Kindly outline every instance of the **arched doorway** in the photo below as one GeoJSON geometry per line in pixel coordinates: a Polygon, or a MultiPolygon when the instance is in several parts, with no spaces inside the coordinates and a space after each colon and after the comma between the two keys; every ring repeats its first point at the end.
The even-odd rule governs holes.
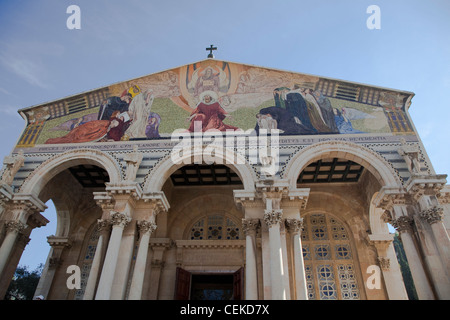
{"type": "Polygon", "coordinates": [[[166,215],[157,221],[158,226],[155,237],[167,237],[173,241],[174,247],[165,253],[165,260],[164,269],[161,276],[161,289],[158,297],[164,299],[163,295],[167,293],[167,298],[198,300],[222,299],[243,299],[243,274],[245,241],[242,231],[242,222],[243,214],[235,205],[234,201],[233,190],[243,188],[243,184],[238,174],[228,166],[215,164],[210,165],[202,164],[189,164],[175,169],[164,183],[162,189],[168,198],[170,208],[166,215]]]}

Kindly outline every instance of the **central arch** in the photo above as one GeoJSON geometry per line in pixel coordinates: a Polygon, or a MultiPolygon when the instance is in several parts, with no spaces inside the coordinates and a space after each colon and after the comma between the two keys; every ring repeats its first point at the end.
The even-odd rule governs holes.
{"type": "MultiPolygon", "coordinates": [[[[144,193],[149,192],[156,192],[161,191],[165,182],[175,171],[184,166],[190,164],[194,164],[196,156],[203,156],[205,149],[204,147],[199,150],[195,148],[189,148],[183,149],[183,156],[178,157],[177,160],[178,164],[174,163],[171,153],[160,161],[146,177],[145,180],[143,189],[144,193]]],[[[243,156],[238,153],[228,149],[217,146],[210,145],[207,147],[215,151],[215,159],[221,159],[224,165],[228,167],[236,173],[242,181],[245,190],[251,191],[255,191],[255,181],[257,181],[257,177],[256,173],[243,156]]]]}

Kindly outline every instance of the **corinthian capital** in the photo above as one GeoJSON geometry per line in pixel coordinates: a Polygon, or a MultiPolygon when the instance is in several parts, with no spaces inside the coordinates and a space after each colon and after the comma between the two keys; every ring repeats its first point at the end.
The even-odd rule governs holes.
{"type": "Polygon", "coordinates": [[[142,234],[144,234],[148,232],[151,234],[156,230],[157,226],[154,222],[147,221],[143,220],[144,221],[139,221],[138,224],[139,232],[142,234]]]}
{"type": "Polygon", "coordinates": [[[260,220],[258,219],[242,219],[242,227],[245,234],[246,235],[252,234],[256,234],[256,232],[260,225],[260,220]]]}
{"type": "Polygon", "coordinates": [[[391,221],[392,226],[398,231],[401,232],[408,231],[412,231],[412,226],[413,222],[412,218],[411,218],[407,216],[402,216],[396,219],[391,221]]]}
{"type": "Polygon", "coordinates": [[[132,220],[127,215],[123,213],[111,211],[111,224],[114,226],[119,226],[123,228],[132,220]]]}
{"type": "Polygon", "coordinates": [[[18,221],[8,221],[6,224],[6,229],[8,233],[11,232],[22,233],[23,231],[26,227],[26,225],[18,221]]]}
{"type": "Polygon", "coordinates": [[[420,215],[421,218],[426,221],[430,224],[436,223],[442,221],[443,213],[443,208],[439,206],[435,206],[435,207],[430,208],[421,212],[420,215]]]}
{"type": "Polygon", "coordinates": [[[299,218],[301,219],[286,219],[285,224],[288,230],[292,233],[297,234],[295,233],[300,233],[303,227],[303,218],[299,218]]]}
{"type": "Polygon", "coordinates": [[[265,210],[264,216],[264,220],[267,225],[269,228],[275,225],[280,223],[282,220],[282,209],[274,209],[270,210],[265,210]]]}

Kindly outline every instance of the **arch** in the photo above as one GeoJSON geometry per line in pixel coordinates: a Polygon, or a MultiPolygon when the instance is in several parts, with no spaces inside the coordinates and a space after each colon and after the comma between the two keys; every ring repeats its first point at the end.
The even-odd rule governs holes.
{"type": "Polygon", "coordinates": [[[117,183],[121,181],[122,177],[121,170],[118,163],[113,158],[113,157],[101,151],[93,149],[85,148],[86,149],[71,150],[52,157],[40,164],[24,182],[20,188],[20,193],[31,194],[38,196],[43,188],[51,179],[64,170],[76,165],[87,164],[98,166],[106,170],[110,179],[110,183],[117,183]]]}
{"type": "Polygon", "coordinates": [[[354,236],[347,223],[334,214],[324,210],[312,210],[304,215],[304,222],[302,234],[302,248],[304,259],[309,299],[331,300],[358,300],[366,298],[363,287],[363,282],[354,236]],[[326,275],[323,274],[325,268],[326,275]]]}
{"type": "MultiPolygon", "coordinates": [[[[172,153],[161,160],[150,172],[146,177],[145,180],[143,189],[144,193],[149,192],[156,192],[161,191],[164,184],[171,174],[183,166],[190,164],[194,164],[194,159],[198,156],[204,156],[205,146],[202,148],[196,148],[188,147],[183,149],[183,155],[177,158],[178,163],[174,163],[172,156],[172,153]]],[[[257,179],[256,173],[243,156],[229,149],[225,148],[225,151],[222,146],[208,145],[207,147],[215,152],[215,157],[222,160],[224,165],[230,168],[238,175],[242,182],[245,190],[251,191],[255,191],[255,182],[257,179]]]]}
{"type": "Polygon", "coordinates": [[[291,189],[296,187],[297,177],[308,164],[325,157],[335,157],[342,158],[353,161],[361,165],[374,175],[381,186],[393,186],[398,187],[402,184],[400,179],[392,166],[378,154],[367,148],[353,143],[342,141],[328,141],[317,143],[307,147],[296,154],[287,164],[284,171],[284,178],[289,178],[291,189]]]}
{"type": "Polygon", "coordinates": [[[379,192],[375,192],[370,202],[369,215],[369,222],[370,226],[371,234],[389,234],[389,230],[387,224],[387,223],[382,220],[382,216],[384,212],[385,211],[381,208],[377,208],[374,203],[374,199],[377,197],[378,193],[379,192]]]}

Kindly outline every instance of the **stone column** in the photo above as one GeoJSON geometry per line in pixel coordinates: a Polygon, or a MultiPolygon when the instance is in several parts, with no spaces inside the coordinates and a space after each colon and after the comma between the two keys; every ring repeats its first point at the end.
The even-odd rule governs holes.
{"type": "Polygon", "coordinates": [[[377,249],[379,265],[382,271],[383,277],[388,296],[390,300],[408,300],[407,293],[404,284],[403,279],[396,255],[393,245],[393,234],[370,234],[369,239],[377,249]]]}
{"type": "Polygon", "coordinates": [[[152,221],[147,221],[139,221],[138,224],[139,232],[141,237],[140,241],[137,255],[130,289],[128,299],[131,300],[140,300],[142,296],[143,281],[147,262],[147,257],[149,248],[149,244],[150,236],[156,228],[156,224],[152,221]]]}
{"type": "Polygon", "coordinates": [[[99,273],[104,256],[106,251],[107,243],[110,234],[111,228],[110,222],[107,220],[103,220],[99,219],[97,223],[97,227],[99,231],[99,236],[96,249],[90,271],[85,290],[83,300],[93,300],[95,295],[95,291],[97,284],[99,273]]]}
{"type": "Polygon", "coordinates": [[[282,209],[266,209],[264,213],[264,220],[267,225],[269,229],[269,237],[270,257],[271,288],[272,300],[285,300],[287,295],[283,279],[283,266],[282,249],[280,231],[280,224],[282,220],[282,209]]]}
{"type": "Polygon", "coordinates": [[[19,234],[22,233],[26,226],[25,224],[19,221],[13,221],[9,221],[5,224],[6,230],[6,235],[4,239],[0,248],[0,274],[2,274],[8,262],[11,253],[13,249],[19,234]]]}
{"type": "Polygon", "coordinates": [[[8,259],[12,251],[18,237],[22,233],[27,226],[19,221],[8,221],[5,225],[6,231],[6,235],[4,239],[0,248],[0,274],[2,273],[8,261],[8,259]]]}
{"type": "Polygon", "coordinates": [[[443,209],[438,202],[437,196],[446,183],[446,175],[412,175],[406,184],[405,188],[414,201],[414,216],[415,228],[422,254],[429,277],[437,298],[445,300],[450,299],[450,238],[442,222],[443,209]]]}
{"type": "Polygon", "coordinates": [[[435,206],[424,210],[419,213],[420,220],[416,224],[421,224],[422,230],[421,237],[423,238],[422,245],[426,250],[427,254],[425,258],[431,275],[431,279],[434,285],[438,299],[443,300],[450,300],[450,243],[448,234],[442,222],[443,208],[439,206],[435,206]],[[430,242],[434,242],[435,247],[432,250],[430,242]]]}
{"type": "Polygon", "coordinates": [[[297,300],[308,300],[308,295],[303,255],[301,240],[301,231],[303,227],[303,218],[298,219],[286,219],[285,224],[292,236],[293,246],[294,254],[293,252],[294,260],[294,266],[295,282],[296,294],[297,300]]]}
{"type": "Polygon", "coordinates": [[[38,284],[35,294],[34,296],[41,295],[47,298],[57,269],[62,263],[61,257],[62,253],[65,248],[71,248],[71,243],[67,237],[48,236],[47,241],[51,247],[51,249],[42,273],[42,276],[38,284]]]}
{"type": "Polygon", "coordinates": [[[97,300],[106,300],[110,299],[112,286],[118,258],[120,247],[123,231],[126,225],[130,222],[131,218],[124,214],[119,212],[114,212],[111,216],[112,231],[108,246],[102,271],[97,291],[95,298],[97,300]]]}
{"type": "Polygon", "coordinates": [[[259,219],[242,219],[242,225],[246,238],[246,256],[245,279],[245,296],[246,300],[258,300],[258,283],[257,274],[256,251],[256,233],[260,223],[259,219]]]}
{"type": "Polygon", "coordinates": [[[418,296],[420,300],[434,300],[434,295],[418,252],[413,239],[413,230],[412,226],[413,222],[412,218],[405,216],[400,216],[396,219],[392,220],[391,224],[396,228],[400,235],[405,252],[418,296]]]}
{"type": "Polygon", "coordinates": [[[443,218],[443,207],[439,206],[435,206],[420,212],[420,217],[429,224],[430,224],[432,232],[434,236],[439,253],[443,263],[446,268],[446,272],[450,277],[450,239],[448,234],[442,222],[443,218]]]}

